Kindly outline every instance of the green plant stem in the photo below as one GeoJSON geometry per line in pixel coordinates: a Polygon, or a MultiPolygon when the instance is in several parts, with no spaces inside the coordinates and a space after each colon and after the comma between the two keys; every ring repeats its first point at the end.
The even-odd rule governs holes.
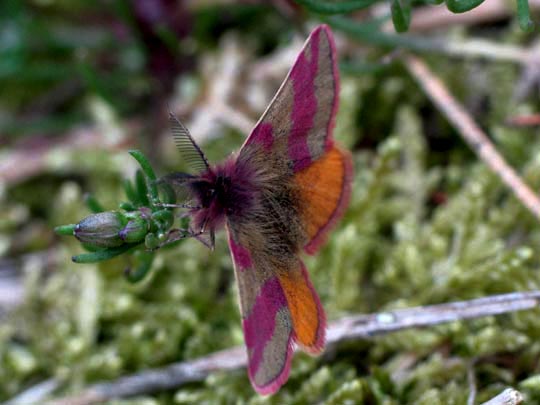
{"type": "Polygon", "coordinates": [[[54,232],[59,235],[64,235],[73,236],[76,225],[77,224],[66,224],[68,225],[64,225],[58,226],[54,228],[54,232]]]}
{"type": "Polygon", "coordinates": [[[377,2],[379,0],[354,0],[339,2],[330,2],[318,0],[296,0],[297,3],[302,5],[309,9],[309,10],[317,13],[330,15],[331,14],[339,14],[346,13],[366,8],[377,2]]]}

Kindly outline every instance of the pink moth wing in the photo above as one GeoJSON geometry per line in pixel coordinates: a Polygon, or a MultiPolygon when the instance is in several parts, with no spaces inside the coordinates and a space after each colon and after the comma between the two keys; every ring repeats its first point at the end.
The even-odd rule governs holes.
{"type": "Polygon", "coordinates": [[[324,25],[318,27],[311,33],[291,70],[269,106],[242,147],[235,162],[233,171],[250,174],[250,183],[256,191],[249,211],[239,216],[226,218],[229,241],[238,285],[241,314],[248,356],[248,375],[255,390],[262,394],[273,394],[286,382],[289,374],[294,343],[309,354],[319,354],[324,348],[326,322],[325,313],[299,254],[302,250],[313,253],[318,249],[332,225],[341,217],[349,199],[352,168],[350,156],[334,144],[332,134],[338,103],[339,81],[334,43],[330,29],[324,25]]]}

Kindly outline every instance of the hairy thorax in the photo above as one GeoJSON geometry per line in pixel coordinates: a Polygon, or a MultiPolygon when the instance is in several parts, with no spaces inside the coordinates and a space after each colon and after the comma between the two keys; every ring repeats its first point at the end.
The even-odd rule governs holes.
{"type": "Polygon", "coordinates": [[[264,246],[257,246],[257,251],[264,252],[266,255],[281,258],[295,254],[305,242],[305,232],[299,220],[298,209],[298,199],[288,178],[278,176],[281,170],[259,171],[253,161],[240,162],[232,158],[223,164],[211,167],[191,183],[191,187],[199,207],[193,214],[194,229],[207,230],[217,230],[227,222],[238,225],[250,235],[239,235],[245,245],[258,244],[258,239],[267,241],[264,246]]]}

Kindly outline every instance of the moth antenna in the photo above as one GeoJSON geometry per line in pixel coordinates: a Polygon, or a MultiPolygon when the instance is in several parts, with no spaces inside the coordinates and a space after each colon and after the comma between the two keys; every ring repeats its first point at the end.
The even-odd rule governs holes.
{"type": "Polygon", "coordinates": [[[172,134],[176,145],[182,156],[191,169],[195,170],[199,173],[208,169],[209,165],[205,156],[201,149],[194,140],[188,130],[174,114],[169,111],[169,118],[172,134]]]}

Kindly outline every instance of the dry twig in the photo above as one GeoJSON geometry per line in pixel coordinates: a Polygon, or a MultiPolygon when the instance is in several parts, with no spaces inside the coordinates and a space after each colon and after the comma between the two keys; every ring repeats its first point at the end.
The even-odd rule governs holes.
{"type": "Polygon", "coordinates": [[[477,389],[475,371],[474,369],[475,363],[474,359],[473,361],[469,362],[467,369],[467,377],[469,388],[469,395],[467,401],[467,405],[474,405],[475,403],[477,393],[477,389]]]}
{"type": "Polygon", "coordinates": [[[56,138],[46,137],[33,137],[31,146],[22,142],[0,157],[0,183],[5,183],[9,185],[16,184],[36,175],[41,174],[49,168],[54,161],[51,157],[61,152],[78,151],[93,149],[100,149],[115,150],[121,148],[125,148],[133,144],[133,135],[138,129],[140,124],[132,122],[126,126],[126,136],[119,140],[110,141],[98,128],[84,129],[83,128],[71,131],[64,136],[56,138]]]}
{"type": "Polygon", "coordinates": [[[46,397],[56,390],[60,384],[58,380],[51,378],[37,384],[31,387],[17,395],[17,396],[6,402],[2,405],[17,405],[38,404],[42,402],[44,397],[46,397]]]}
{"type": "Polygon", "coordinates": [[[478,126],[463,107],[454,99],[440,79],[433,74],[424,62],[415,56],[410,55],[405,57],[405,64],[411,74],[418,82],[428,96],[454,127],[473,150],[488,166],[513,192],[516,196],[536,217],[540,219],[540,198],[526,185],[513,168],[509,166],[486,135],[478,126]]]}
{"type": "MultiPolygon", "coordinates": [[[[540,291],[530,291],[491,296],[472,300],[404,309],[373,314],[346,317],[331,324],[328,333],[328,347],[333,347],[343,341],[359,339],[368,339],[374,336],[416,327],[432,326],[449,322],[500,314],[535,308],[540,304],[540,291]]],[[[166,367],[148,370],[110,382],[97,384],[89,387],[77,395],[50,401],[48,405],[87,405],[101,402],[114,398],[133,396],[177,388],[185,383],[202,380],[212,372],[238,369],[246,366],[246,356],[244,347],[234,347],[191,361],[176,363],[166,367]]],[[[503,402],[489,402],[490,405],[505,403],[503,402]]],[[[511,394],[505,394],[505,398],[509,398],[511,394]]],[[[509,404],[517,404],[520,402],[509,402],[509,404]]]]}
{"type": "Polygon", "coordinates": [[[502,392],[498,395],[490,400],[480,405],[520,405],[523,401],[523,397],[520,392],[516,390],[511,388],[507,388],[502,392]]]}
{"type": "Polygon", "coordinates": [[[517,127],[525,128],[530,127],[536,127],[540,126],[540,114],[532,114],[528,115],[520,115],[511,117],[506,120],[506,124],[510,126],[517,127]]]}

